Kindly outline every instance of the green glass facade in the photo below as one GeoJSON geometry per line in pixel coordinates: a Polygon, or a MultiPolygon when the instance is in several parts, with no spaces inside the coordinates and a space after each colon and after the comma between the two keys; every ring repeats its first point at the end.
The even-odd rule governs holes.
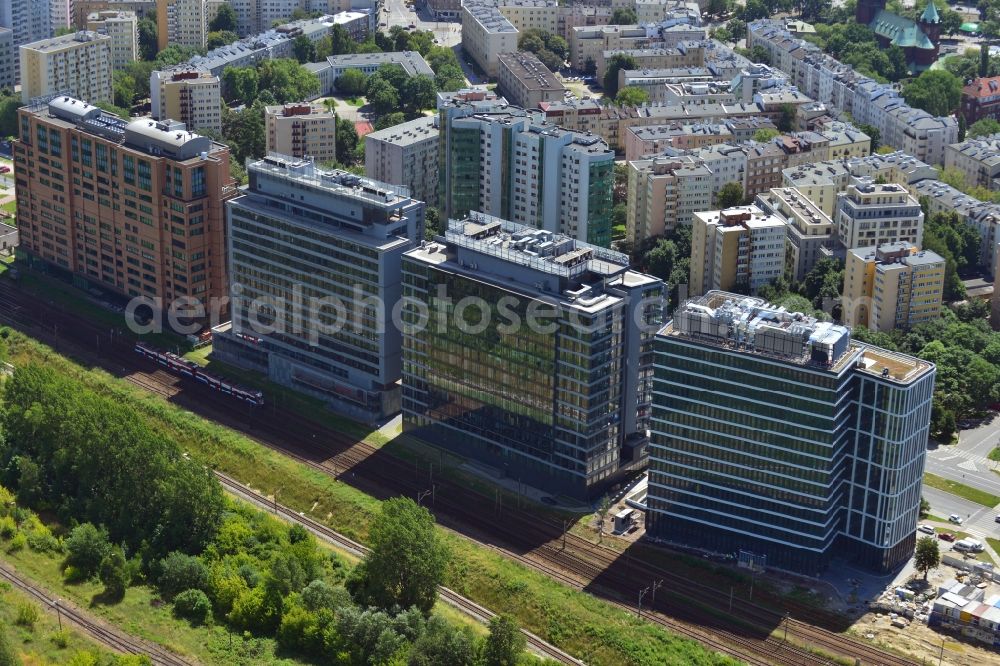
{"type": "Polygon", "coordinates": [[[587,242],[598,246],[607,247],[611,246],[613,200],[606,195],[613,190],[614,176],[614,162],[594,162],[588,166],[589,184],[587,195],[588,201],[587,242]]]}

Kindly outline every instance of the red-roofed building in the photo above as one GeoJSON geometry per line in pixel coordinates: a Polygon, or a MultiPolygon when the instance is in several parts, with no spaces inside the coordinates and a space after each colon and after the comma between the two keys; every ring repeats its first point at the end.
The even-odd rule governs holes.
{"type": "Polygon", "coordinates": [[[1000,77],[975,79],[963,88],[961,104],[961,112],[965,118],[966,122],[970,125],[979,120],[989,118],[1000,121],[1000,77]]]}

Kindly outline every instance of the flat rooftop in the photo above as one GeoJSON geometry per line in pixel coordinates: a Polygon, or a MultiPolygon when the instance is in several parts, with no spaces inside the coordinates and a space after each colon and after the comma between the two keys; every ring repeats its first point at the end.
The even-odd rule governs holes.
{"type": "Polygon", "coordinates": [[[565,85],[532,53],[520,51],[512,53],[503,53],[497,57],[502,67],[510,71],[520,84],[529,90],[536,90],[558,92],[565,92],[565,85]]]}

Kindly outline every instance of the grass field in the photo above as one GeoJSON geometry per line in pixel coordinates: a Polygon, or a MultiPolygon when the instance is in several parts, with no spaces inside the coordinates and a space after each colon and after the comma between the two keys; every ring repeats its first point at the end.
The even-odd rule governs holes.
{"type": "Polygon", "coordinates": [[[1000,461],[1000,447],[995,447],[988,455],[988,459],[995,461],[1000,461]]]}
{"type": "MultiPolygon", "coordinates": [[[[442,531],[452,555],[444,583],[487,607],[512,613],[523,626],[595,666],[634,663],[694,666],[735,663],[705,650],[698,644],[671,634],[589,595],[569,588],[451,532],[442,531]]],[[[365,541],[369,522],[380,505],[376,499],[259,445],[231,431],[164,402],[102,372],[84,369],[51,352],[46,354],[46,347],[16,334],[11,336],[11,362],[17,366],[33,360],[53,367],[61,372],[71,374],[132,406],[153,427],[176,439],[195,460],[223,471],[267,493],[280,489],[281,502],[361,541],[365,541]]],[[[210,651],[225,651],[225,636],[205,635],[204,640],[210,651]]],[[[167,619],[163,619],[165,632],[171,630],[167,619]]]]}
{"type": "Polygon", "coordinates": [[[88,652],[95,656],[106,654],[105,650],[86,636],[69,627],[68,622],[60,632],[58,618],[38,603],[4,581],[0,585],[0,631],[6,631],[12,645],[24,664],[36,666],[65,664],[78,652],[88,652]],[[30,626],[16,624],[19,606],[28,604],[39,610],[37,620],[30,626]]]}
{"type": "Polygon", "coordinates": [[[924,478],[924,484],[930,487],[945,491],[981,505],[989,507],[994,507],[1000,504],[1000,496],[995,495],[930,473],[925,473],[924,478]]]}

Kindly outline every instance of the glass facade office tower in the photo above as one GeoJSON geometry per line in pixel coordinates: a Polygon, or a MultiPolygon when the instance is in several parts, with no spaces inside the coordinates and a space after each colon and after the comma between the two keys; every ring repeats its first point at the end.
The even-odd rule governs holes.
{"type": "Polygon", "coordinates": [[[935,371],[931,363],[850,341],[849,329],[768,305],[760,299],[715,291],[681,305],[672,321],[656,335],[647,531],[654,538],[725,553],[748,551],[767,557],[767,565],[813,574],[823,570],[834,552],[876,571],[890,571],[908,560],[914,549],[935,371]]]}
{"type": "Polygon", "coordinates": [[[374,423],[400,411],[401,330],[392,321],[392,309],[401,298],[401,256],[423,236],[424,203],[411,199],[404,188],[383,184],[342,171],[317,169],[310,160],[273,155],[248,164],[249,186],[227,205],[232,326],[216,333],[215,351],[224,359],[265,372],[272,380],[323,399],[335,410],[374,423]]]}
{"type": "Polygon", "coordinates": [[[661,280],[629,270],[627,256],[569,238],[474,212],[466,220],[452,221],[443,236],[403,255],[404,304],[403,395],[404,428],[427,440],[489,464],[510,477],[555,493],[590,497],[623,476],[643,467],[649,422],[652,340],[662,315],[664,285],[661,280]]]}

